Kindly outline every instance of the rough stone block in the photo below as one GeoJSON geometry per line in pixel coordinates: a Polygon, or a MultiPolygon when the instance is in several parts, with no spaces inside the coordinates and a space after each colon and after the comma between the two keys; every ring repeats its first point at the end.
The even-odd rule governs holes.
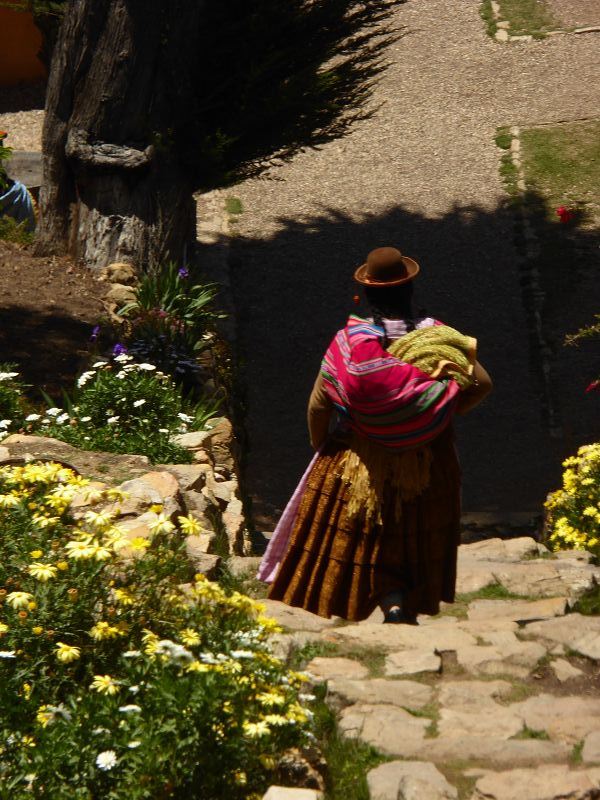
{"type": "Polygon", "coordinates": [[[393,761],[381,765],[371,770],[367,776],[370,800],[446,800],[454,800],[458,794],[456,788],[452,786],[433,764],[422,761],[393,761]],[[421,790],[419,794],[414,792],[415,787],[421,790]]]}

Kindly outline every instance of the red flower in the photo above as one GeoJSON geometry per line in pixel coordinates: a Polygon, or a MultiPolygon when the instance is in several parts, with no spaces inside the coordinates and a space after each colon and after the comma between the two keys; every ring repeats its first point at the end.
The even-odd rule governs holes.
{"type": "Polygon", "coordinates": [[[567,223],[571,221],[574,216],[574,211],[564,206],[561,206],[556,209],[556,213],[559,217],[561,223],[567,223]]]}
{"type": "Polygon", "coordinates": [[[595,380],[588,385],[585,391],[587,393],[596,390],[600,389],[600,380],[595,380]]]}

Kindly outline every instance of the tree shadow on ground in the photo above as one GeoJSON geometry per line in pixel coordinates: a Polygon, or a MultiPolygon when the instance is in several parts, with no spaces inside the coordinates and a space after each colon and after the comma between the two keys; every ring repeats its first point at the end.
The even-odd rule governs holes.
{"type": "Polygon", "coordinates": [[[43,110],[45,105],[46,81],[45,80],[32,83],[20,84],[14,86],[2,87],[0,94],[0,113],[6,113],[19,112],[39,109],[43,110]]]}
{"type": "Polygon", "coordinates": [[[2,362],[15,364],[21,379],[28,387],[26,393],[33,402],[41,401],[40,388],[55,398],[60,398],[63,389],[71,392],[76,376],[87,368],[92,350],[99,353],[108,342],[101,340],[94,344],[90,342],[91,324],[87,321],[72,317],[68,313],[37,311],[13,305],[0,308],[0,350],[2,362]]]}
{"type": "Polygon", "coordinates": [[[480,358],[494,376],[495,392],[475,413],[457,423],[464,476],[464,507],[470,511],[539,511],[546,493],[558,483],[562,456],[598,435],[598,398],[583,393],[594,374],[591,346],[563,348],[564,335],[591,321],[597,307],[593,260],[600,244],[600,231],[566,230],[553,221],[543,198],[537,197],[535,228],[541,242],[543,261],[519,263],[524,241],[512,208],[503,203],[490,210],[475,206],[456,207],[443,216],[431,218],[399,205],[377,215],[352,216],[339,210],[324,208],[321,214],[303,219],[278,219],[278,230],[269,237],[234,237],[231,257],[250,445],[246,479],[258,513],[272,522],[292,491],[310,456],[304,422],[306,402],[325,347],[350,312],[367,313],[363,307],[354,308],[352,273],[372,248],[393,244],[420,262],[423,270],[417,282],[416,307],[478,338],[480,358]],[[559,423],[550,436],[549,409],[554,409],[559,423]]]}

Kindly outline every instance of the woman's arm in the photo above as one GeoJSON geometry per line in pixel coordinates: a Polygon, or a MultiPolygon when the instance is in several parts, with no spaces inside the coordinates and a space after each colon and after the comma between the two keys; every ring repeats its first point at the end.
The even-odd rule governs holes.
{"type": "Polygon", "coordinates": [[[460,394],[456,412],[462,415],[467,413],[481,403],[484,398],[492,391],[493,386],[491,378],[483,366],[476,360],[474,367],[473,375],[474,381],[471,386],[460,394]]]}
{"type": "Polygon", "coordinates": [[[324,390],[322,374],[319,372],[312,391],[309,402],[307,415],[310,440],[311,445],[314,449],[318,449],[327,437],[329,430],[329,425],[334,406],[324,390]]]}

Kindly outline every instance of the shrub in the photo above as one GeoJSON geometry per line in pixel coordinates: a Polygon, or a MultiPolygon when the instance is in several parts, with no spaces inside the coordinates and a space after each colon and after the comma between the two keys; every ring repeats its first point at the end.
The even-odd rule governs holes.
{"type": "Polygon", "coordinates": [[[236,592],[229,593],[200,574],[192,578],[184,551],[186,535],[199,529],[196,519],[180,516],[178,528],[156,508],[150,538],[128,540],[114,523],[111,508],[122,496],[117,490],[86,487],[89,482],[57,464],[35,464],[0,469],[0,638],[0,738],[0,798],[24,800],[33,796],[55,800],[123,800],[257,798],[270,782],[277,757],[288,747],[302,744],[308,735],[309,710],[301,704],[302,675],[289,671],[269,652],[268,637],[277,625],[264,617],[262,605],[236,592]],[[84,493],[93,507],[74,522],[69,512],[73,497],[84,493]]]}
{"type": "Polygon", "coordinates": [[[144,274],[135,290],[135,300],[125,305],[119,312],[128,320],[128,337],[129,351],[138,358],[148,360],[180,382],[192,382],[199,368],[196,358],[209,344],[210,338],[207,334],[219,315],[211,308],[218,288],[213,284],[192,283],[188,268],[179,268],[173,261],[166,265],[144,274]]]}
{"type": "Polygon", "coordinates": [[[18,430],[23,423],[24,415],[22,399],[23,385],[17,380],[19,373],[15,371],[14,365],[10,364],[0,364],[0,440],[5,437],[11,432],[18,430]]]}
{"type": "Polygon", "coordinates": [[[564,462],[563,487],[550,495],[545,505],[548,513],[547,533],[549,543],[552,549],[573,549],[588,550],[596,556],[600,556],[600,442],[579,448],[577,455],[569,458],[564,462]]]}

